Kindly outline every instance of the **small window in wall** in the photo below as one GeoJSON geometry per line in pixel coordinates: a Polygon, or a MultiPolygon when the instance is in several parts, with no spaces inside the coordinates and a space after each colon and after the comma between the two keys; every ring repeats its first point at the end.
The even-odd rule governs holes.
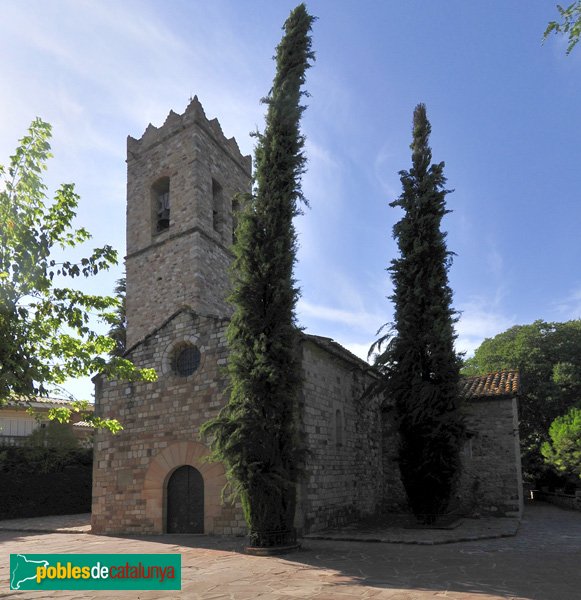
{"type": "Polygon", "coordinates": [[[335,413],[335,442],[337,447],[341,447],[343,444],[343,420],[341,410],[337,409],[335,413]]]}
{"type": "Polygon", "coordinates": [[[223,233],[224,212],[223,191],[221,185],[216,180],[212,179],[212,193],[213,201],[212,205],[213,213],[212,215],[213,219],[213,230],[221,234],[223,233]]]}
{"type": "Polygon", "coordinates": [[[159,233],[168,229],[169,229],[170,221],[170,181],[169,177],[163,177],[157,181],[152,187],[152,194],[153,208],[155,223],[154,232],[159,233]]]}
{"type": "Polygon", "coordinates": [[[197,370],[200,364],[200,352],[198,348],[190,343],[185,345],[181,345],[175,350],[172,367],[175,374],[181,377],[189,377],[197,370]]]}

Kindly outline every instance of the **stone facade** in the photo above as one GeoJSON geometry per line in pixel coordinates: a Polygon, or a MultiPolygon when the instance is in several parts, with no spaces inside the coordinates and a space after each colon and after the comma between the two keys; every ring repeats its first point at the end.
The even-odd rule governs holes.
{"type": "MultiPolygon", "coordinates": [[[[511,395],[484,394],[477,396],[465,397],[463,409],[467,430],[467,438],[461,454],[462,468],[456,491],[449,510],[459,515],[512,517],[521,515],[523,508],[523,493],[516,398],[511,395]]],[[[397,464],[397,434],[394,424],[392,407],[388,406],[383,408],[383,479],[386,492],[382,508],[390,512],[406,512],[405,490],[401,481],[397,464]]],[[[470,378],[461,382],[461,389],[471,382],[482,378],[470,378]]]]}
{"type": "Polygon", "coordinates": [[[181,116],[171,111],[162,127],[149,126],[139,140],[128,137],[127,148],[127,354],[139,367],[153,367],[158,373],[158,382],[127,384],[99,379],[96,383],[96,409],[121,420],[125,429],[115,437],[101,432],[96,437],[94,476],[93,531],[101,533],[134,532],[164,532],[167,528],[167,483],[177,467],[189,465],[201,473],[204,483],[203,531],[237,535],[243,525],[239,507],[221,504],[221,492],[226,482],[223,466],[207,462],[208,449],[199,438],[199,426],[217,413],[224,401],[222,396],[226,383],[222,370],[226,363],[225,328],[232,309],[226,301],[232,255],[230,249],[239,196],[250,191],[251,157],[242,155],[234,138],[226,139],[217,120],[208,120],[196,96],[181,116]],[[178,375],[175,362],[183,348],[194,348],[200,362],[189,376],[178,375]]]}
{"type": "Polygon", "coordinates": [[[221,409],[226,382],[223,371],[227,358],[225,339],[226,320],[210,316],[202,317],[188,309],[181,309],[129,351],[129,356],[139,367],[156,369],[159,375],[157,382],[128,384],[114,381],[99,381],[97,387],[98,409],[123,422],[124,430],[115,436],[99,432],[95,445],[93,519],[93,530],[98,533],[161,533],[166,530],[166,502],[165,489],[170,475],[177,466],[190,465],[198,470],[204,478],[204,531],[228,534],[242,533],[244,524],[239,507],[221,504],[221,491],[226,482],[222,465],[207,461],[208,449],[200,440],[198,427],[221,409]],[[173,353],[188,342],[194,344],[200,350],[200,365],[193,375],[184,377],[174,373],[172,362],[173,353]]]}
{"type": "MultiPolygon", "coordinates": [[[[209,121],[196,97],[181,116],[171,112],[162,128],[149,127],[140,140],[128,139],[127,234],[127,355],[139,368],[152,367],[159,373],[157,382],[130,384],[96,378],[96,411],[120,419],[125,429],[115,436],[103,431],[96,434],[95,447],[92,526],[95,533],[164,533],[181,522],[179,498],[196,498],[196,531],[218,534],[243,534],[245,529],[240,506],[222,501],[221,493],[226,481],[222,465],[208,461],[209,449],[199,434],[200,425],[216,415],[226,401],[226,329],[232,308],[226,303],[233,225],[240,196],[250,189],[250,157],[242,157],[234,139],[226,140],[216,119],[209,121]]],[[[397,467],[397,442],[392,411],[377,398],[362,399],[362,392],[374,376],[368,365],[329,338],[301,334],[303,379],[298,418],[301,439],[307,451],[297,498],[296,527],[303,533],[338,525],[388,509],[405,511],[405,499],[397,467]]],[[[464,510],[509,514],[519,511],[519,454],[514,393],[499,397],[500,386],[481,391],[472,386],[466,406],[471,437],[467,443],[465,472],[456,504],[464,510]]]]}
{"type": "Polygon", "coordinates": [[[464,514],[511,516],[520,516],[523,508],[523,493],[516,398],[508,396],[498,398],[487,396],[468,400],[466,414],[466,421],[469,439],[465,443],[462,459],[462,476],[460,481],[457,502],[457,510],[464,514]]]}
{"type": "MultiPolygon", "coordinates": [[[[115,436],[105,432],[98,434],[95,448],[92,530],[97,533],[161,533],[167,530],[167,482],[176,467],[190,465],[199,470],[204,479],[204,532],[218,534],[242,534],[245,529],[240,507],[221,502],[221,491],[226,482],[222,465],[207,462],[208,450],[199,436],[200,425],[216,414],[224,404],[227,381],[224,372],[227,356],[225,333],[227,319],[197,314],[189,309],[181,309],[130,350],[128,356],[141,368],[155,368],[159,375],[157,382],[129,384],[99,379],[97,386],[99,410],[123,422],[124,430],[115,436]],[[172,356],[185,344],[194,344],[200,351],[200,365],[190,377],[175,374],[172,356]]],[[[368,372],[367,364],[327,338],[303,335],[301,346],[304,383],[300,401],[300,430],[308,452],[299,491],[296,525],[300,531],[318,530],[332,523],[346,522],[376,512],[383,492],[377,472],[381,469],[381,434],[380,407],[377,399],[367,403],[359,400],[368,372]]]]}
{"type": "Polygon", "coordinates": [[[382,479],[378,476],[382,465],[380,403],[376,397],[364,401],[361,396],[370,379],[368,365],[328,338],[305,336],[302,346],[303,370],[303,386],[300,404],[302,440],[308,452],[298,500],[297,523],[299,530],[312,531],[333,525],[338,525],[375,512],[380,508],[383,492],[382,479]]]}

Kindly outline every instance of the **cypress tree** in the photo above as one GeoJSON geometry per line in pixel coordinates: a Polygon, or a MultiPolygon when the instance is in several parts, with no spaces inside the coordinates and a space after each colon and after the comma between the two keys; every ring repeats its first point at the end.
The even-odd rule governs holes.
{"type": "Polygon", "coordinates": [[[214,458],[223,462],[234,491],[240,498],[251,536],[251,545],[266,546],[281,541],[282,537],[271,533],[293,530],[298,470],[301,455],[295,427],[297,397],[301,381],[298,348],[298,330],[295,324],[295,307],[299,293],[292,275],[298,246],[292,218],[300,212],[300,203],[304,200],[301,190],[301,176],[305,169],[304,140],[299,128],[300,118],[305,107],[300,104],[306,71],[314,57],[309,33],[314,19],[302,4],[293,10],[284,25],[284,34],[275,54],[277,69],[271,91],[263,101],[268,106],[264,134],[256,134],[254,193],[244,199],[234,244],[233,289],[230,300],[236,308],[228,329],[230,395],[228,403],[218,416],[203,427],[202,432],[213,435],[212,447],[214,458]]]}
{"type": "Polygon", "coordinates": [[[450,211],[446,209],[446,179],[443,174],[444,163],[431,164],[432,152],[428,143],[431,127],[426,115],[425,105],[420,104],[415,108],[413,120],[412,169],[399,172],[403,190],[401,196],[389,206],[403,208],[403,218],[394,227],[393,231],[401,256],[393,260],[389,269],[394,286],[393,301],[395,310],[391,333],[378,340],[374,346],[381,348],[383,342],[389,341],[375,361],[384,375],[384,390],[394,399],[399,431],[399,461],[402,480],[411,510],[421,521],[430,523],[447,510],[460,467],[460,451],[464,430],[458,395],[459,361],[454,349],[456,314],[452,307],[452,292],[448,283],[448,271],[453,259],[445,244],[446,234],[441,231],[441,219],[450,211]]]}

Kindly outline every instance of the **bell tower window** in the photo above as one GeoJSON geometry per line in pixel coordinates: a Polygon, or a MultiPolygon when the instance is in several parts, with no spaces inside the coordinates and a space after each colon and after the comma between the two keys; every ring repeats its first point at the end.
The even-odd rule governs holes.
{"type": "Polygon", "coordinates": [[[169,229],[170,223],[170,181],[169,177],[163,177],[155,182],[152,188],[152,198],[154,218],[154,232],[159,233],[169,229]]]}

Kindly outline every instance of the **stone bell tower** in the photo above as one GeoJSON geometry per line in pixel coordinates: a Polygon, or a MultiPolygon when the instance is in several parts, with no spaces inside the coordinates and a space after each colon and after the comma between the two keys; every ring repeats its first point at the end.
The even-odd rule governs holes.
{"type": "Polygon", "coordinates": [[[233,225],[238,207],[234,195],[251,190],[251,157],[242,155],[234,138],[226,139],[216,118],[208,121],[199,100],[195,97],[182,115],[170,112],[163,126],[156,128],[150,124],[139,140],[127,137],[127,344],[129,348],[163,323],[180,308],[186,306],[203,315],[230,316],[232,310],[225,299],[228,293],[233,225]]]}

